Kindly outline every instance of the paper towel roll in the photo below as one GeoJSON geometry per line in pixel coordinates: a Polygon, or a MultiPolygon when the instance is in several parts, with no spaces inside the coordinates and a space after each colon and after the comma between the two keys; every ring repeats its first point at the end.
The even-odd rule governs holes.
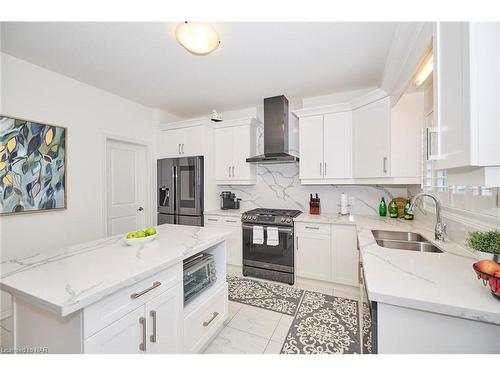
{"type": "Polygon", "coordinates": [[[340,213],[343,215],[345,215],[349,213],[348,208],[348,196],[346,193],[342,193],[340,197],[340,213]]]}

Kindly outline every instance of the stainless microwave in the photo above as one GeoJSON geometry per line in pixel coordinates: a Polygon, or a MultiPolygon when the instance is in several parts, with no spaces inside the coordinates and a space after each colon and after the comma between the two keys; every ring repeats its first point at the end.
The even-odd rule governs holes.
{"type": "Polygon", "coordinates": [[[204,253],[200,253],[183,261],[183,276],[184,298],[184,304],[186,304],[198,296],[205,290],[216,282],[217,278],[216,273],[216,268],[214,256],[212,254],[204,253]]]}

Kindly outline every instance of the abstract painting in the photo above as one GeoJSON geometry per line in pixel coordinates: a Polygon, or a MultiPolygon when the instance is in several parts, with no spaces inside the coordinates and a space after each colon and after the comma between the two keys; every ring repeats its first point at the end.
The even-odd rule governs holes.
{"type": "Polygon", "coordinates": [[[66,209],[66,128],[24,120],[0,115],[0,215],[47,210],[66,209]]]}

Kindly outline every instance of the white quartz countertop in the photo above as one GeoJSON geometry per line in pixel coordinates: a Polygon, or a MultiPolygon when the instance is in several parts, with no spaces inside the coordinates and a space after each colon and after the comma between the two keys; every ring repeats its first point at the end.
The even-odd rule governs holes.
{"type": "Polygon", "coordinates": [[[342,216],[337,214],[308,215],[304,213],[295,219],[296,222],[305,222],[356,225],[361,256],[369,298],[373,301],[485,322],[500,324],[500,302],[491,295],[489,288],[484,286],[477,278],[471,265],[476,261],[474,254],[458,244],[450,241],[438,243],[434,240],[434,230],[423,225],[417,220],[408,221],[377,216],[361,215],[342,216]],[[444,253],[428,253],[384,248],[377,244],[371,231],[375,229],[398,231],[409,231],[418,233],[442,249],[444,253]]]}
{"type": "Polygon", "coordinates": [[[131,285],[160,271],[168,268],[188,257],[206,249],[223,241],[229,233],[226,229],[217,227],[200,227],[165,224],[158,227],[158,237],[153,241],[128,247],[121,235],[46,252],[34,253],[29,256],[1,261],[0,289],[11,293],[31,303],[51,311],[61,316],[65,316],[87,306],[124,287],[131,285]]]}
{"type": "Polygon", "coordinates": [[[246,211],[247,210],[233,209],[226,209],[224,210],[220,209],[216,209],[214,210],[208,210],[204,212],[204,215],[215,215],[219,216],[236,217],[241,218],[242,213],[246,211]]]}

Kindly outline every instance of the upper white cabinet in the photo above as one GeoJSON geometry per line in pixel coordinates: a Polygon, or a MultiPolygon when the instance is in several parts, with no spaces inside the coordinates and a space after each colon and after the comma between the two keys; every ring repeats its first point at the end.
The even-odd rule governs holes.
{"type": "Polygon", "coordinates": [[[183,121],[160,126],[160,134],[159,157],[163,158],[168,157],[194,156],[203,155],[207,152],[206,141],[208,134],[207,123],[208,125],[208,120],[204,119],[183,121]]]}
{"type": "Polygon", "coordinates": [[[226,121],[214,125],[215,149],[215,176],[217,184],[246,185],[256,183],[256,165],[253,163],[247,163],[246,159],[257,154],[257,129],[262,124],[253,118],[247,118],[243,119],[226,121]]]}
{"type": "Polygon", "coordinates": [[[353,176],[356,178],[377,178],[390,176],[390,130],[391,122],[390,111],[391,105],[389,96],[357,108],[353,112],[353,176]]]}
{"type": "Polygon", "coordinates": [[[352,114],[350,110],[344,106],[334,106],[326,108],[322,108],[317,111],[302,110],[294,112],[299,116],[299,142],[300,152],[299,171],[302,184],[327,183],[332,179],[346,179],[352,176],[351,169],[351,152],[352,138],[351,134],[352,124],[352,114]],[[320,113],[323,111],[327,113],[320,113]]]}
{"type": "Polygon", "coordinates": [[[445,169],[463,167],[481,167],[500,166],[500,27],[499,23],[471,23],[445,22],[436,24],[434,32],[434,122],[439,132],[439,159],[436,163],[436,169],[445,169]]]}

